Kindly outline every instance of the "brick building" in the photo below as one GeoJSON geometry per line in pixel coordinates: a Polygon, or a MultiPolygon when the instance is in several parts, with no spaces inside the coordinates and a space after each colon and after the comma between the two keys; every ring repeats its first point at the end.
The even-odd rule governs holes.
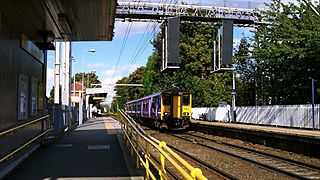
{"type": "MultiPolygon", "coordinates": [[[[81,90],[82,92],[82,82],[76,82],[74,86],[74,84],[71,85],[71,106],[76,106],[76,104],[78,104],[80,100],[80,96],[79,94],[81,90]]],[[[86,92],[85,94],[86,89],[85,85],[83,88],[83,92],[82,94],[83,96],[83,100],[85,100],[86,92]]]]}

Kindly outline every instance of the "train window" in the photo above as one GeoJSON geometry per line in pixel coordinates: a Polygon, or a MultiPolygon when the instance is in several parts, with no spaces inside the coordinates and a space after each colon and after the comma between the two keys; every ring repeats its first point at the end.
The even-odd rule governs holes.
{"type": "Polygon", "coordinates": [[[171,105],[171,98],[170,94],[163,94],[163,105],[171,105]]]}
{"type": "Polygon", "coordinates": [[[140,101],[137,105],[137,110],[140,111],[141,109],[141,105],[140,101]]]}
{"type": "Polygon", "coordinates": [[[187,106],[190,105],[190,95],[187,94],[183,94],[183,105],[187,106]]]}

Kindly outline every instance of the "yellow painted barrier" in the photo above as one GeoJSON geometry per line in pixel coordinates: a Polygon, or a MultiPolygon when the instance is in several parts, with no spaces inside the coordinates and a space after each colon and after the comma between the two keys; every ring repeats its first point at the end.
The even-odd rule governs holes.
{"type": "Polygon", "coordinates": [[[166,166],[166,162],[170,163],[184,179],[193,179],[206,180],[207,178],[202,175],[202,171],[198,168],[194,168],[187,162],[166,145],[166,142],[160,141],[146,133],[135,121],[122,110],[119,110],[121,127],[121,132],[123,133],[123,137],[126,141],[127,146],[131,145],[130,146],[130,153],[132,156],[134,151],[136,155],[137,167],[138,169],[140,163],[146,170],[146,179],[157,179],[153,173],[150,169],[151,165],[156,169],[161,180],[165,179],[169,179],[167,173],[166,166]],[[151,147],[159,153],[160,161],[160,167],[154,162],[150,155],[150,149],[151,147]],[[145,147],[142,146],[143,140],[145,143],[145,147]]]}
{"type": "Polygon", "coordinates": [[[50,125],[50,116],[48,115],[41,117],[37,119],[24,124],[18,126],[2,132],[1,131],[0,136],[5,135],[13,135],[14,132],[22,128],[27,128],[32,124],[34,124],[40,121],[48,120],[48,128],[43,132],[32,139],[18,148],[11,152],[7,155],[3,157],[0,159],[0,163],[1,163],[6,160],[10,158],[15,154],[21,150],[25,148],[29,147],[29,145],[41,137],[47,134],[51,130],[50,125]]]}
{"type": "Polygon", "coordinates": [[[48,127],[50,127],[50,116],[48,115],[41,117],[32,121],[26,123],[12,128],[8,130],[1,132],[0,131],[0,136],[7,134],[13,134],[13,132],[19,129],[27,127],[32,124],[36,123],[45,119],[49,120],[48,121],[48,127]]]}

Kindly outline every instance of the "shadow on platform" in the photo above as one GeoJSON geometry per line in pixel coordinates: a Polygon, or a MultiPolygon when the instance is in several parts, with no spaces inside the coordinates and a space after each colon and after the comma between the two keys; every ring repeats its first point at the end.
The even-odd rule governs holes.
{"type": "MultiPolygon", "coordinates": [[[[141,171],[129,171],[116,134],[107,134],[108,130],[113,131],[115,129],[107,129],[102,117],[89,120],[82,125],[71,131],[66,133],[60,138],[52,142],[43,145],[14,170],[10,174],[5,177],[5,179],[31,179],[35,180],[50,179],[133,179],[130,177],[141,177],[141,171]]],[[[110,122],[111,124],[115,122],[110,122]]]]}

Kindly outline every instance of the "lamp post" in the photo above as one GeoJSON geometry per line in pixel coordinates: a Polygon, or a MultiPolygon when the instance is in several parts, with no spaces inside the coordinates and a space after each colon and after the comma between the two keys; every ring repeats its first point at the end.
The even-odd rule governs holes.
{"type": "MultiPolygon", "coordinates": [[[[90,49],[83,51],[83,58],[82,71],[83,69],[82,76],[82,93],[85,91],[84,90],[83,86],[84,84],[84,67],[85,57],[85,53],[88,52],[94,53],[95,51],[95,49],[90,49]]],[[[83,99],[83,95],[84,94],[81,94],[79,105],[79,125],[81,125],[83,121],[83,114],[82,109],[83,99]]]]}
{"type": "MultiPolygon", "coordinates": [[[[87,76],[87,89],[89,86],[89,73],[87,76]]],[[[96,70],[92,70],[90,73],[94,74],[95,72],[96,74],[96,70]]]]}
{"type": "MultiPolygon", "coordinates": [[[[89,100],[90,96],[86,93],[86,104],[87,114],[87,118],[92,118],[90,117],[92,113],[91,111],[92,111],[91,108],[90,103],[89,105],[89,100]]],[[[89,88],[89,73],[87,75],[87,87],[85,88],[89,88]]],[[[94,73],[97,71],[94,70],[90,72],[90,73],[94,73]]]]}
{"type": "Polygon", "coordinates": [[[232,121],[235,122],[236,122],[236,108],[235,110],[236,106],[236,90],[235,73],[234,71],[232,72],[233,78],[232,89],[231,93],[232,97],[232,121]]]}
{"type": "Polygon", "coordinates": [[[85,57],[85,53],[88,52],[94,53],[95,51],[95,49],[87,49],[89,50],[85,50],[83,53],[83,62],[82,67],[83,71],[82,76],[82,90],[83,92],[83,88],[84,76],[84,67],[85,57]]]}
{"type": "MultiPolygon", "coordinates": [[[[75,78],[76,72],[76,63],[75,65],[76,62],[74,57],[72,55],[71,60],[72,61],[74,61],[74,74],[73,87],[74,85],[73,89],[74,87],[73,94],[74,98],[76,96],[75,93],[76,89],[75,88],[75,80],[76,76],[75,78]]],[[[75,103],[73,105],[75,108],[75,103]]]]}

